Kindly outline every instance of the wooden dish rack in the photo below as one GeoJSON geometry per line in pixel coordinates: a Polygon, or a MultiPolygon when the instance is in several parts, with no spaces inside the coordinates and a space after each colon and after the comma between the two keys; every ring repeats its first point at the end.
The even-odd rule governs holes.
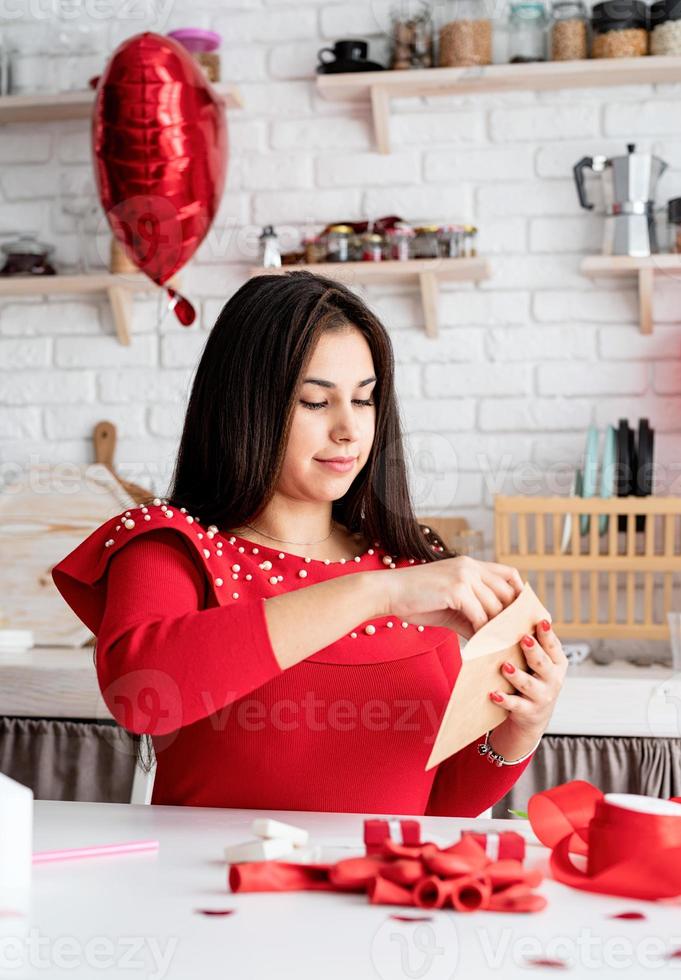
{"type": "Polygon", "coordinates": [[[674,588],[681,570],[681,497],[663,496],[604,498],[498,496],[494,500],[496,561],[517,567],[552,614],[556,630],[568,638],[668,639],[667,612],[674,608],[674,588]],[[567,547],[562,551],[564,522],[568,514],[573,516],[567,547]],[[584,514],[590,518],[587,534],[581,534],[580,518],[584,514]],[[607,530],[600,534],[599,520],[607,517],[607,530]]]}

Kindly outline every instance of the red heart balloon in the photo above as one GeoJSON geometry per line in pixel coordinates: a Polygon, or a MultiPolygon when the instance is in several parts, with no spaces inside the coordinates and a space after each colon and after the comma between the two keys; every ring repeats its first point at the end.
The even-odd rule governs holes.
{"type": "MultiPolygon", "coordinates": [[[[97,84],[92,127],[92,139],[95,173],[100,199],[110,226],[134,264],[160,286],[188,262],[207,233],[217,212],[225,182],[228,154],[226,113],[196,61],[182,45],[170,38],[147,31],[125,41],[116,49],[97,84]]],[[[190,303],[173,290],[168,290],[177,316],[185,326],[196,317],[190,303]]]]}

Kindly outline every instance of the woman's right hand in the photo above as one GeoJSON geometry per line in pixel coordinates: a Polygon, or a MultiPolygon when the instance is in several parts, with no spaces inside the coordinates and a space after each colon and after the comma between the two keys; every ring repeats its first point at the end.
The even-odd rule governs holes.
{"type": "Polygon", "coordinates": [[[387,615],[418,625],[443,626],[468,639],[491,619],[513,602],[524,586],[519,570],[507,565],[477,560],[466,555],[385,571],[387,615]]]}

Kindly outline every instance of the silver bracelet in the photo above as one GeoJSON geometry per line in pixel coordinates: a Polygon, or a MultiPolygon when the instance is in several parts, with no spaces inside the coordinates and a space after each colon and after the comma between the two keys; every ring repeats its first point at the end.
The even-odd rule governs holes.
{"type": "Polygon", "coordinates": [[[493,750],[489,742],[490,730],[486,734],[484,742],[479,743],[477,747],[478,751],[481,756],[486,756],[489,762],[498,766],[506,765],[510,766],[519,764],[523,762],[532,755],[538,746],[541,740],[541,736],[535,745],[526,754],[519,758],[514,760],[508,760],[499,753],[493,750]]]}

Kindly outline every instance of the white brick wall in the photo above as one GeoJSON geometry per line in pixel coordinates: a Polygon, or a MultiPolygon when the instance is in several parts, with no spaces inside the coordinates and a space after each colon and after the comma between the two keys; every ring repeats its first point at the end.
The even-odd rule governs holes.
{"type": "MultiPolygon", "coordinates": [[[[562,466],[567,474],[579,462],[585,427],[647,415],[658,432],[657,459],[675,471],[681,450],[681,283],[666,277],[656,288],[653,336],[641,337],[637,327],[637,296],[630,281],[584,279],[579,272],[581,255],[600,250],[601,219],[579,208],[571,177],[571,167],[583,154],[621,152],[630,140],[663,156],[671,164],[660,185],[659,202],[681,195],[681,141],[672,124],[681,110],[681,85],[644,85],[558,92],[396,100],[391,119],[392,156],[376,154],[367,107],[328,102],[318,96],[312,76],[317,50],[343,35],[368,36],[373,58],[384,58],[387,1],[370,3],[299,0],[295,10],[284,0],[206,0],[197,8],[186,0],[119,6],[106,27],[112,43],[145,29],[165,31],[191,23],[223,32],[223,77],[240,85],[247,108],[229,114],[231,157],[227,188],[216,223],[183,276],[184,287],[198,309],[197,325],[186,331],[169,315],[159,324],[159,303],[146,295],[135,302],[132,347],[118,346],[107,303],[94,298],[11,299],[0,307],[0,476],[31,459],[88,461],[92,425],[107,418],[119,427],[118,466],[128,475],[162,492],[169,477],[192,374],[208,333],[226,299],[243,282],[261,224],[275,222],[287,247],[293,244],[302,225],[399,213],[406,218],[474,222],[480,227],[480,249],[492,258],[493,278],[477,286],[445,284],[441,297],[441,336],[432,342],[425,337],[418,295],[402,287],[361,289],[393,335],[403,422],[408,438],[414,501],[420,510],[464,514],[490,535],[490,499],[499,489],[521,492],[530,466],[539,475],[562,466]]],[[[5,126],[0,137],[0,233],[4,240],[27,229],[55,243],[63,260],[75,258],[77,246],[73,219],[63,213],[64,197],[82,195],[90,173],[88,123],[75,121],[5,126]]],[[[108,250],[108,234],[98,219],[92,260],[102,265],[108,250]]]]}

